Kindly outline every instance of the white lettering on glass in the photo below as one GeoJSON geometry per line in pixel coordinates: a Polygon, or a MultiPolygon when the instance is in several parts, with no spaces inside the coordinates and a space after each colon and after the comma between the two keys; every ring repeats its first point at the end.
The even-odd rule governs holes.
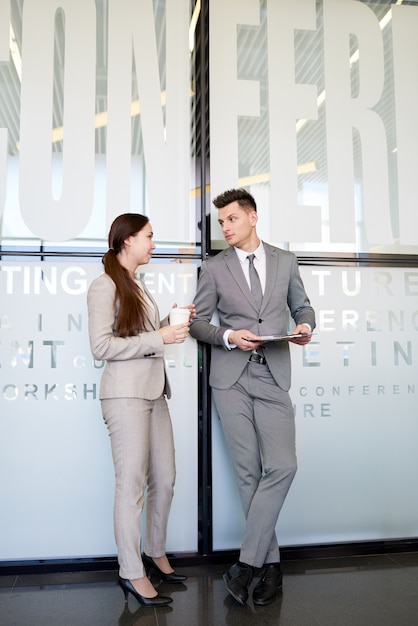
{"type": "MultiPolygon", "coordinates": [[[[259,25],[260,11],[259,0],[231,0],[227,2],[223,0],[211,0],[209,7],[210,13],[210,64],[210,104],[211,126],[210,130],[211,146],[211,192],[213,196],[235,185],[239,178],[238,165],[239,161],[238,148],[238,116],[260,117],[260,86],[258,81],[237,80],[237,24],[259,25]]],[[[214,226],[219,229],[215,221],[214,226]]]]}
{"type": "Polygon", "coordinates": [[[25,295],[49,293],[54,295],[60,292],[65,294],[74,295],[81,295],[87,291],[87,275],[86,271],[83,267],[73,266],[59,266],[46,264],[42,265],[33,265],[17,266],[4,264],[0,266],[0,293],[9,295],[21,293],[25,295]]]}
{"type": "Polygon", "coordinates": [[[270,167],[270,228],[273,233],[280,233],[280,238],[285,241],[304,242],[321,241],[321,219],[320,208],[298,204],[297,157],[297,146],[295,129],[296,119],[317,119],[318,115],[316,98],[317,92],[316,86],[312,85],[295,84],[294,29],[316,30],[316,11],[315,0],[294,0],[284,4],[275,0],[268,0],[268,37],[269,87],[270,167]]]}
{"type": "Polygon", "coordinates": [[[404,245],[417,244],[418,222],[418,212],[416,208],[416,173],[418,169],[418,119],[410,104],[418,102],[418,76],[416,62],[418,55],[418,12],[416,6],[405,6],[399,7],[392,5],[393,62],[394,66],[394,91],[397,143],[397,164],[400,243],[404,245]]]}
{"type": "MultiPolygon", "coordinates": [[[[375,244],[417,245],[418,215],[414,203],[414,183],[418,162],[418,122],[409,105],[418,99],[418,77],[413,60],[418,56],[418,7],[390,5],[393,64],[396,155],[389,155],[384,122],[375,109],[381,100],[384,86],[385,54],[379,18],[370,6],[354,0],[323,0],[324,35],[325,103],[327,138],[328,188],[325,192],[329,213],[330,243],[358,243],[364,250],[375,244]],[[362,173],[354,173],[353,132],[361,152],[362,173]],[[355,39],[358,53],[355,69],[350,68],[350,44],[355,39]],[[393,180],[389,181],[388,158],[398,159],[393,180]],[[354,70],[360,80],[358,93],[352,93],[354,70]]],[[[153,1],[108,0],[108,110],[106,186],[107,223],[121,210],[135,210],[134,183],[135,169],[143,166],[147,177],[140,192],[159,238],[168,242],[194,240],[194,220],[189,202],[190,92],[188,42],[189,0],[166,0],[165,80],[160,74],[153,1]],[[131,155],[133,56],[143,143],[144,163],[131,155]]],[[[92,217],[95,178],[94,129],[96,69],[96,3],[91,0],[24,0],[22,18],[22,64],[19,191],[21,215],[31,234],[49,241],[67,240],[80,236],[92,217]],[[55,22],[62,11],[65,27],[63,152],[52,152],[51,138],[53,111],[55,22]]],[[[316,85],[295,84],[294,31],[316,29],[315,0],[267,0],[268,91],[270,114],[271,229],[287,241],[322,241],[320,207],[298,204],[295,119],[317,119],[316,85]]],[[[237,26],[260,24],[260,0],[212,0],[210,4],[211,190],[212,196],[239,181],[238,116],[260,117],[260,82],[237,80],[237,26]]],[[[0,64],[10,64],[10,1],[0,0],[0,64]]],[[[6,198],[8,129],[0,127],[0,215],[6,198]]]]}
{"type": "Polygon", "coordinates": [[[387,148],[386,136],[383,121],[372,109],[380,100],[384,84],[384,57],[382,33],[376,16],[372,10],[362,3],[350,0],[324,0],[324,36],[327,151],[330,223],[330,237],[333,242],[356,242],[356,210],[358,214],[357,220],[365,223],[368,242],[378,244],[393,243],[390,217],[387,148]],[[359,52],[358,70],[359,74],[359,92],[354,98],[351,93],[350,36],[356,36],[359,52]],[[361,193],[355,194],[361,182],[355,178],[353,152],[353,128],[360,134],[362,173],[361,193]],[[360,196],[356,204],[355,195],[360,196]]]}
{"type": "Polygon", "coordinates": [[[107,219],[110,223],[124,206],[128,211],[136,199],[131,199],[131,150],[132,54],[134,55],[145,163],[149,213],[155,231],[160,241],[192,241],[194,236],[194,221],[189,211],[190,87],[188,41],[189,15],[189,0],[166,0],[166,80],[165,89],[161,86],[152,0],[144,0],[140,3],[127,0],[109,0],[108,76],[107,180],[107,219]]]}
{"type": "Polygon", "coordinates": [[[96,62],[95,53],[96,13],[94,0],[46,0],[40,3],[35,0],[25,0],[23,7],[22,60],[20,170],[19,189],[21,213],[26,224],[34,235],[45,240],[68,240],[80,234],[89,221],[93,209],[94,185],[95,131],[94,127],[95,105],[95,82],[96,62]],[[52,160],[52,137],[54,66],[54,36],[56,12],[62,10],[65,16],[64,107],[63,125],[64,129],[63,151],[52,160]],[[56,190],[58,177],[62,181],[56,190]]]}
{"type": "MultiPolygon", "coordinates": [[[[0,64],[9,62],[10,55],[9,46],[10,20],[10,4],[9,0],[0,0],[0,64]]],[[[6,128],[0,128],[0,218],[3,212],[6,193],[7,167],[7,146],[8,132],[6,128]]]]}

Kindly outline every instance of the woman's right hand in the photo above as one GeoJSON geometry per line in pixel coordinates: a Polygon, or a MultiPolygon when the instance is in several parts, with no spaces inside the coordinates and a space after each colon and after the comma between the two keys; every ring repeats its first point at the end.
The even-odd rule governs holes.
{"type": "Polygon", "coordinates": [[[161,334],[163,339],[163,343],[166,344],[183,343],[189,334],[189,329],[190,323],[189,322],[185,323],[171,326],[165,326],[160,328],[159,331],[161,334]]]}

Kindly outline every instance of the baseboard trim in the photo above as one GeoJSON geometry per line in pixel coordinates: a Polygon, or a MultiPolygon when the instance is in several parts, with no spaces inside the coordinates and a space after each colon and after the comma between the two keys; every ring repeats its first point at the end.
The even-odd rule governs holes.
{"type": "MultiPolygon", "coordinates": [[[[343,557],[413,552],[418,552],[418,538],[408,538],[410,539],[360,542],[353,542],[296,546],[286,546],[281,549],[281,555],[282,561],[335,558],[343,557]]],[[[0,561],[0,575],[18,575],[63,572],[118,570],[117,556],[108,556],[110,557],[30,560],[0,561]]],[[[238,559],[238,550],[229,550],[227,551],[215,551],[210,554],[204,555],[197,553],[170,553],[169,557],[172,564],[177,567],[197,565],[225,565],[238,559]]]]}

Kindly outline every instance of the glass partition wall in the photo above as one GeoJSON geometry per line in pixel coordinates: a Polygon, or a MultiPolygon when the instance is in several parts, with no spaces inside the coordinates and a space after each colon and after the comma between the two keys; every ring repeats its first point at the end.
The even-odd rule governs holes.
{"type": "MultiPolygon", "coordinates": [[[[0,0],[0,252],[1,476],[11,475],[25,454],[40,481],[57,462],[72,491],[71,505],[58,504],[60,516],[83,528],[82,511],[89,500],[84,526],[94,535],[97,517],[109,512],[112,489],[102,483],[98,502],[87,487],[79,494],[80,471],[70,472],[75,463],[96,482],[89,458],[97,458],[108,483],[112,478],[96,393],[101,365],[90,361],[86,337],[85,289],[99,271],[110,223],[117,214],[130,211],[149,215],[158,246],[147,279],[164,306],[177,296],[192,299],[199,262],[225,246],[210,199],[227,188],[243,186],[256,196],[261,238],[297,253],[318,317],[317,338],[306,351],[294,353],[294,385],[300,470],[278,529],[285,547],[414,539],[418,535],[416,506],[408,498],[418,468],[408,444],[417,436],[415,414],[418,289],[418,214],[415,208],[414,179],[418,163],[418,123],[413,104],[418,96],[417,61],[418,1],[303,0],[0,0]],[[351,526],[337,516],[330,522],[328,504],[349,499],[351,526]],[[351,502],[349,457],[357,449],[356,497],[351,502]],[[81,429],[92,445],[79,450],[76,439],[81,429]],[[62,433],[72,433],[66,453],[62,433]],[[394,496],[385,506],[382,500],[386,489],[394,496]],[[313,502],[312,491],[320,489],[322,496],[313,502]],[[300,516],[309,502],[311,514],[300,516]],[[397,474],[404,488],[395,488],[397,474]],[[54,434],[46,446],[46,431],[54,434]]],[[[242,517],[231,470],[208,387],[209,350],[191,342],[187,354],[167,354],[167,363],[179,391],[194,388],[187,406],[173,406],[180,444],[196,451],[183,468],[185,492],[194,529],[185,542],[172,533],[170,550],[206,556],[237,548],[242,517]]],[[[110,526],[96,542],[69,546],[44,544],[41,534],[51,483],[42,491],[33,490],[27,504],[40,532],[16,553],[5,535],[0,560],[113,556],[110,526]]],[[[3,522],[9,530],[21,516],[15,498],[27,488],[17,475],[15,485],[0,485],[7,512],[3,522]]]]}
{"type": "MultiPolygon", "coordinates": [[[[102,271],[101,258],[107,247],[107,232],[114,217],[125,212],[145,213],[151,220],[157,246],[153,261],[141,272],[164,317],[173,303],[187,304],[193,300],[201,254],[199,120],[196,82],[199,78],[196,47],[198,15],[189,0],[134,2],[130,0],[16,1],[0,3],[0,321],[0,469],[1,518],[0,561],[23,563],[28,560],[113,559],[116,552],[112,529],[113,471],[107,432],[101,416],[98,392],[103,363],[91,358],[87,332],[86,292],[91,281],[102,271]]],[[[166,347],[166,365],[174,395],[170,405],[177,450],[177,483],[167,543],[170,551],[197,554],[199,550],[199,426],[197,345],[189,338],[183,347],[166,347]]]]}
{"type": "Polygon", "coordinates": [[[192,7],[188,0],[144,2],[101,0],[83,2],[17,0],[3,4],[2,37],[0,111],[1,144],[1,250],[35,247],[54,252],[102,251],[105,246],[108,226],[114,217],[125,210],[146,213],[152,221],[160,254],[181,250],[184,254],[197,255],[199,196],[197,158],[195,47],[196,27],[190,27],[192,7]]]}
{"type": "MultiPolygon", "coordinates": [[[[418,118],[410,112],[411,95],[417,95],[416,62],[417,2],[375,2],[347,0],[270,0],[241,3],[209,1],[210,142],[210,181],[212,197],[233,184],[247,187],[257,199],[259,216],[258,230],[264,240],[296,252],[317,318],[316,335],[306,350],[293,350],[293,380],[291,396],[295,404],[299,469],[276,529],[283,545],[291,548],[338,543],[381,541],[417,537],[416,508],[409,499],[418,465],[407,439],[416,431],[416,406],[418,272],[417,268],[418,220],[413,191],[417,160],[418,118]]],[[[212,429],[213,549],[239,548],[244,519],[214,405],[212,429]]],[[[225,246],[214,209],[211,215],[211,252],[225,246]]]]}
{"type": "MultiPolygon", "coordinates": [[[[295,0],[264,0],[240,4],[210,0],[210,38],[211,186],[213,194],[229,186],[231,180],[247,187],[260,199],[261,225],[265,237],[304,256],[359,255],[389,254],[396,255],[417,255],[417,213],[413,209],[414,164],[417,160],[417,122],[408,109],[418,87],[415,69],[417,2],[378,2],[343,0],[295,0]]],[[[213,218],[213,249],[223,246],[220,231],[213,218]]]]}

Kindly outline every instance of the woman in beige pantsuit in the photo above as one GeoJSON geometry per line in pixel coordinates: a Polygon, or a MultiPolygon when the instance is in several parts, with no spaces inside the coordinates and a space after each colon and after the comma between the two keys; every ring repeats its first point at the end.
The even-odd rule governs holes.
{"type": "MultiPolygon", "coordinates": [[[[106,362],[101,381],[100,398],[104,420],[109,431],[115,474],[114,530],[118,550],[119,572],[118,582],[125,594],[125,602],[130,592],[143,606],[155,607],[169,604],[173,599],[159,595],[147,575],[154,571],[163,582],[176,583],[187,579],[171,568],[165,552],[167,526],[175,479],[174,445],[171,421],[166,399],[170,397],[170,389],[165,370],[164,344],[183,343],[189,333],[189,322],[170,326],[167,318],[160,320],[157,304],[135,272],[138,266],[148,263],[155,247],[151,225],[147,217],[138,214],[128,213],[116,217],[108,233],[109,250],[103,257],[104,273],[93,281],[88,292],[89,333],[91,349],[95,358],[106,362]],[[143,555],[141,553],[141,515],[147,492],[146,532],[143,555]]],[[[194,307],[190,304],[190,315],[194,316],[194,307]]]]}

